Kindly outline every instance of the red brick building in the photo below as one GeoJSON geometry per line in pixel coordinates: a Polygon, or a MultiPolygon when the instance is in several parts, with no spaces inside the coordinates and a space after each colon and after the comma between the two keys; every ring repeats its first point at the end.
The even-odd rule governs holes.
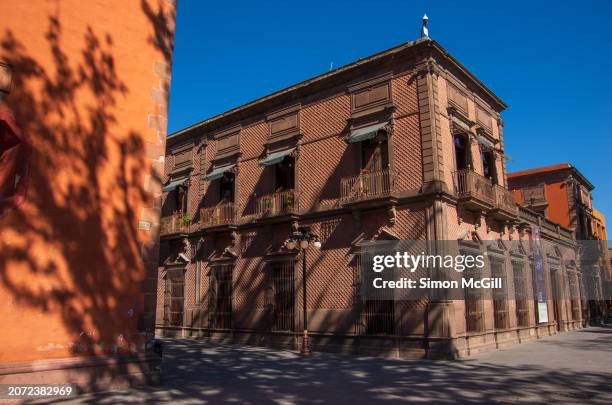
{"type": "Polygon", "coordinates": [[[167,98],[172,57],[175,7],[172,0],[116,1],[0,1],[0,302],[0,383],[73,383],[86,390],[157,380],[159,359],[145,345],[153,339],[157,270],[159,217],[166,135],[167,98]]]}
{"type": "MultiPolygon", "coordinates": [[[[362,301],[356,291],[360,249],[364,242],[379,240],[460,240],[466,249],[482,249],[482,240],[521,241],[527,245],[535,226],[543,238],[562,248],[547,253],[547,289],[555,283],[577,286],[580,273],[569,262],[574,253],[571,231],[525,208],[519,208],[507,186],[501,113],[506,107],[505,103],[436,42],[427,38],[405,43],[240,106],[170,135],[167,144],[157,314],[157,333],[167,336],[191,336],[299,348],[301,331],[302,279],[298,253],[283,244],[295,229],[308,229],[321,237],[322,249],[309,248],[307,259],[307,312],[313,349],[383,353],[405,357],[455,357],[581,326],[579,301],[549,300],[547,322],[538,321],[532,293],[528,299],[493,302],[490,296],[467,303],[462,300],[424,300],[376,304],[362,301]]],[[[515,266],[516,282],[530,277],[522,270],[530,260],[526,251],[514,252],[501,248],[491,253],[506,273],[515,266]]]]}

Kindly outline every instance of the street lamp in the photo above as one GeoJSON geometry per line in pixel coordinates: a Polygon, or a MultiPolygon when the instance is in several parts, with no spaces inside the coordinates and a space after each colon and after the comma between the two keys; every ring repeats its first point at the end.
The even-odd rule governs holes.
{"type": "Polygon", "coordinates": [[[294,250],[298,246],[302,253],[302,277],[303,299],[303,333],[302,346],[300,352],[301,355],[307,357],[311,355],[309,344],[307,321],[307,294],[306,271],[306,255],[308,247],[312,245],[314,247],[318,249],[322,246],[317,235],[306,229],[299,229],[292,233],[289,239],[285,240],[285,247],[290,250],[294,250]]]}

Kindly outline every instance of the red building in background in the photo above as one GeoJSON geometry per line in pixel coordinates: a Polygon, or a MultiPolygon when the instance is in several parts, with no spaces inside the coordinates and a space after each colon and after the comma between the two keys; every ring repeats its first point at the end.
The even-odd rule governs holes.
{"type": "Polygon", "coordinates": [[[508,173],[508,188],[513,190],[518,203],[542,214],[546,217],[574,231],[576,240],[586,240],[595,237],[593,222],[594,220],[591,193],[595,187],[574,167],[569,162],[555,165],[508,173]]]}
{"type": "MultiPolygon", "coordinates": [[[[608,249],[605,230],[605,217],[594,208],[591,194],[595,186],[570,163],[562,163],[554,165],[530,169],[508,173],[508,186],[513,192],[518,203],[545,216],[571,230],[578,241],[599,240],[600,259],[598,265],[600,267],[599,278],[593,282],[602,286],[603,293],[608,294],[612,286],[612,271],[610,267],[608,256],[608,249]]],[[[601,314],[600,305],[591,300],[589,308],[591,312],[586,318],[597,322],[606,314],[601,314]]]]}

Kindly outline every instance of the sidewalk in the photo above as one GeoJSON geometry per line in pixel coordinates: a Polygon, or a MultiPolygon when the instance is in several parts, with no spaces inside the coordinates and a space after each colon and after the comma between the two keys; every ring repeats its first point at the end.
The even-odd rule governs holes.
{"type": "Polygon", "coordinates": [[[76,404],[94,403],[101,404],[166,402],[175,404],[216,403],[228,402],[253,404],[272,403],[282,404],[305,403],[363,404],[400,402],[463,403],[612,403],[612,325],[565,333],[501,350],[484,353],[462,361],[391,360],[379,358],[316,353],[311,359],[303,359],[293,352],[242,346],[216,346],[204,342],[184,340],[169,342],[164,346],[164,359],[162,371],[162,387],[137,389],[92,395],[84,395],[69,402],[76,404]]]}

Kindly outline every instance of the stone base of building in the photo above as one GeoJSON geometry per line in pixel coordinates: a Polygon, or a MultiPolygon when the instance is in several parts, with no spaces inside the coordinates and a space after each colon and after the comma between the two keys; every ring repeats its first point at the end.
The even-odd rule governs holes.
{"type": "MultiPolygon", "coordinates": [[[[312,351],[379,356],[390,358],[419,359],[458,359],[486,351],[505,348],[559,333],[556,323],[514,328],[503,330],[494,330],[446,338],[442,337],[434,338],[417,335],[411,336],[369,336],[308,333],[312,351]]],[[[210,330],[205,328],[183,327],[165,327],[157,326],[156,333],[157,337],[202,339],[217,343],[253,345],[278,349],[299,350],[301,343],[301,334],[290,332],[274,332],[243,330],[210,330]]],[[[582,328],[581,321],[565,322],[561,331],[568,331],[582,328]]]]}
{"type": "Polygon", "coordinates": [[[75,384],[78,392],[90,392],[122,389],[140,385],[160,385],[160,370],[161,358],[153,353],[149,355],[125,356],[102,356],[43,360],[27,362],[11,363],[0,365],[0,384],[75,384]]]}

